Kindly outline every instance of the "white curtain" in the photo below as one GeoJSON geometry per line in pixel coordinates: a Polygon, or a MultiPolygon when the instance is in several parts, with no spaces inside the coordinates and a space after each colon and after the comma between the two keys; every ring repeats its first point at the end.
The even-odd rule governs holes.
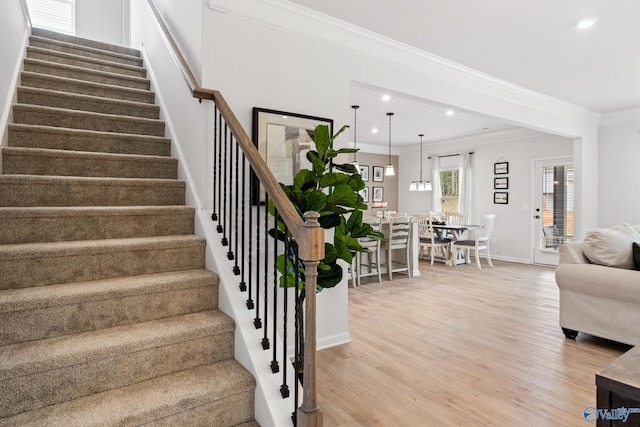
{"type": "Polygon", "coordinates": [[[466,221],[468,223],[474,223],[475,218],[474,216],[472,195],[473,197],[473,155],[465,153],[461,154],[461,162],[459,178],[460,182],[459,211],[465,215],[466,221]]]}
{"type": "Polygon", "coordinates": [[[436,212],[442,212],[442,194],[440,176],[440,159],[437,155],[432,158],[432,202],[431,211],[436,212]]]}

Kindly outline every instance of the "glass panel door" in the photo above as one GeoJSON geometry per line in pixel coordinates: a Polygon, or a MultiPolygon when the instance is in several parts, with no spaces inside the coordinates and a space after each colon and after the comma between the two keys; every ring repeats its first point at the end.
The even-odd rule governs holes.
{"type": "Polygon", "coordinates": [[[535,161],[536,187],[534,209],[534,262],[538,264],[557,265],[559,244],[572,241],[573,236],[574,177],[573,159],[554,159],[535,161]]]}

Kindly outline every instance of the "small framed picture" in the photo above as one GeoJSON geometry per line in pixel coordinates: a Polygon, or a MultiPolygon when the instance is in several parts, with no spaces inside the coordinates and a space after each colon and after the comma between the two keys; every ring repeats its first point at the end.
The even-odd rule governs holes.
{"type": "MultiPolygon", "coordinates": [[[[374,202],[382,202],[384,198],[384,188],[382,187],[373,187],[373,191],[372,200],[374,202]]],[[[374,179],[375,181],[375,177],[374,175],[374,179]]]]}
{"type": "Polygon", "coordinates": [[[364,203],[368,203],[369,201],[369,187],[364,187],[363,189],[359,191],[359,193],[362,198],[364,203]]]}
{"type": "Polygon", "coordinates": [[[494,204],[508,204],[508,192],[494,192],[494,204]]]}
{"type": "Polygon", "coordinates": [[[495,175],[508,174],[509,165],[506,161],[504,162],[500,162],[494,163],[494,173],[495,175]]]}
{"type": "Polygon", "coordinates": [[[359,172],[363,181],[368,182],[369,180],[369,166],[365,165],[360,165],[359,168],[359,172]]]}
{"type": "Polygon", "coordinates": [[[384,167],[382,166],[373,166],[373,182],[383,182],[384,180],[384,167]]]}
{"type": "Polygon", "coordinates": [[[507,177],[494,177],[494,189],[508,189],[509,187],[509,178],[507,177]]]}

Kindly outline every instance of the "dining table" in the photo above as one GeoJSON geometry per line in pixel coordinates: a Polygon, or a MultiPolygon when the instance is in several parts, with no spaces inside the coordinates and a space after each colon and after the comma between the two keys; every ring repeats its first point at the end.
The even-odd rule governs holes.
{"type": "MultiPolygon", "coordinates": [[[[434,222],[432,225],[434,232],[437,234],[438,238],[447,238],[447,232],[450,232],[450,236],[455,241],[461,240],[465,232],[479,229],[480,225],[468,224],[438,224],[434,222]]],[[[460,250],[459,249],[455,255],[451,250],[449,257],[446,261],[446,264],[452,266],[465,263],[464,253],[463,255],[460,250]]]]}

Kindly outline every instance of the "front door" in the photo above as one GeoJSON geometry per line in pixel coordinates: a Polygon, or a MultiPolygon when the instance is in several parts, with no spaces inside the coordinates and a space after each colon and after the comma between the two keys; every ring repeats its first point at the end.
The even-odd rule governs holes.
{"type": "Polygon", "coordinates": [[[534,196],[533,228],[534,264],[557,265],[559,260],[558,249],[561,243],[572,241],[573,235],[574,170],[572,157],[559,159],[538,160],[534,162],[535,187],[534,196]]]}

